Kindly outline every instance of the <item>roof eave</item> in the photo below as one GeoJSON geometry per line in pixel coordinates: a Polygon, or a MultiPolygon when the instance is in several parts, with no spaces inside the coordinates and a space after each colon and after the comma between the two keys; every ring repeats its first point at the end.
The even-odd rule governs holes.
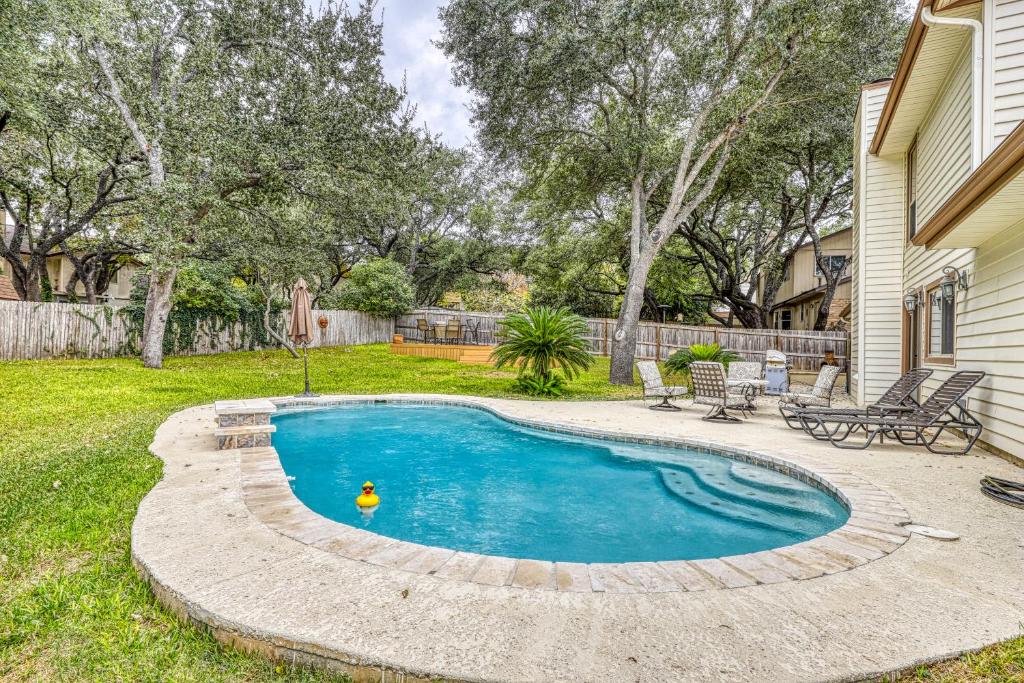
{"type": "Polygon", "coordinates": [[[915,234],[911,241],[914,245],[933,248],[989,199],[1024,171],[1024,123],[1020,123],[1010,134],[957,189],[915,234]]]}

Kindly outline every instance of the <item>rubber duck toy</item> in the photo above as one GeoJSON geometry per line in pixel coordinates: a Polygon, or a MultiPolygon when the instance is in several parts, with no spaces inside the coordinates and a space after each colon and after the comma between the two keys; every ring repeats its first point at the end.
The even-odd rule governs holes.
{"type": "Polygon", "coordinates": [[[362,486],[362,493],[355,500],[357,506],[361,508],[372,508],[378,506],[380,502],[379,496],[374,492],[375,488],[374,484],[368,480],[362,486]]]}

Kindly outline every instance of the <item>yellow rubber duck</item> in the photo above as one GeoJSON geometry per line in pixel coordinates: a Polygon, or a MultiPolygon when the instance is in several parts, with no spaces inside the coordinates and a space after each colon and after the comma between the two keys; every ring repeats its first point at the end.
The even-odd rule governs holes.
{"type": "Polygon", "coordinates": [[[362,494],[355,499],[356,505],[362,508],[368,508],[377,506],[380,502],[379,496],[374,493],[375,486],[372,482],[368,481],[362,485],[362,494]]]}

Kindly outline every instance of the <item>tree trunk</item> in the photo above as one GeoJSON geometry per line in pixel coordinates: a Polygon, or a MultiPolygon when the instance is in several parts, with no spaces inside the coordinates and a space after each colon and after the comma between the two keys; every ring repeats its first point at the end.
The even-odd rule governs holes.
{"type": "Polygon", "coordinates": [[[644,302],[644,296],[648,274],[652,265],[654,256],[653,250],[649,249],[642,251],[631,267],[623,302],[617,319],[611,356],[610,380],[611,384],[634,385],[633,368],[636,350],[636,341],[640,315],[644,302]]]}
{"type": "Polygon", "coordinates": [[[819,305],[814,325],[812,330],[819,331],[824,331],[827,327],[830,309],[833,301],[838,282],[836,278],[827,285],[822,299],[819,305]]]}
{"type": "Polygon", "coordinates": [[[155,262],[149,280],[149,287],[143,325],[141,353],[144,367],[158,369],[162,367],[163,353],[163,344],[167,323],[172,305],[172,291],[177,272],[177,267],[160,269],[155,262]]]}
{"type": "Polygon", "coordinates": [[[277,332],[273,327],[270,320],[270,313],[272,300],[268,292],[263,314],[263,321],[265,329],[269,337],[288,350],[290,354],[293,358],[298,359],[299,355],[292,344],[284,337],[277,332]]]}

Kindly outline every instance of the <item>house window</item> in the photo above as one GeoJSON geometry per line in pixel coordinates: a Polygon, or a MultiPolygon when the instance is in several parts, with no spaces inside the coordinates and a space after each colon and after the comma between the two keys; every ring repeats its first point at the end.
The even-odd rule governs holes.
{"type": "Polygon", "coordinates": [[[779,319],[779,329],[786,330],[790,330],[792,327],[792,310],[787,309],[780,312],[779,319]]]}
{"type": "MultiPolygon", "coordinates": [[[[824,258],[831,273],[837,276],[841,274],[847,263],[847,257],[844,255],[832,255],[830,256],[825,256],[824,258]]],[[[821,269],[820,264],[816,259],[815,264],[815,277],[824,277],[824,274],[821,269]]]]}
{"type": "Polygon", "coordinates": [[[944,298],[941,286],[935,286],[927,290],[925,300],[927,308],[925,341],[926,347],[926,362],[952,364],[954,353],[955,316],[955,290],[951,299],[944,298]]]}
{"type": "Polygon", "coordinates": [[[907,235],[908,241],[916,235],[917,221],[916,205],[917,155],[917,141],[915,140],[912,144],[907,153],[906,162],[906,193],[907,235]]]}

